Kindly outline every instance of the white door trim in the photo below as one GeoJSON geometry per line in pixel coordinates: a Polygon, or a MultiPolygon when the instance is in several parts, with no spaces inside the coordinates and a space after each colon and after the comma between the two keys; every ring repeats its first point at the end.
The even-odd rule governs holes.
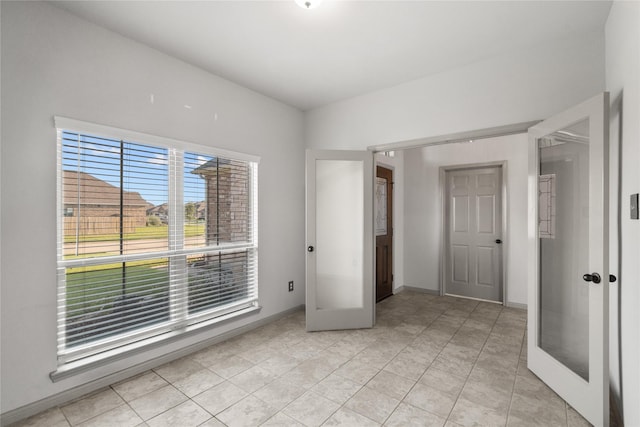
{"type": "Polygon", "coordinates": [[[540,119],[534,121],[517,123],[494,127],[454,133],[402,141],[380,144],[367,147],[369,151],[380,152],[400,150],[462,142],[471,142],[477,140],[524,133],[527,133],[529,128],[539,123],[540,119]]]}
{"type": "Polygon", "coordinates": [[[508,161],[503,161],[443,166],[439,167],[439,184],[441,216],[440,229],[440,233],[439,270],[438,274],[439,286],[439,292],[441,296],[445,295],[445,279],[447,240],[446,221],[446,172],[456,170],[497,167],[501,167],[502,181],[501,187],[502,205],[501,207],[502,213],[502,305],[508,305],[507,291],[508,287],[507,276],[507,265],[509,249],[508,228],[508,180],[507,175],[508,161]]]}

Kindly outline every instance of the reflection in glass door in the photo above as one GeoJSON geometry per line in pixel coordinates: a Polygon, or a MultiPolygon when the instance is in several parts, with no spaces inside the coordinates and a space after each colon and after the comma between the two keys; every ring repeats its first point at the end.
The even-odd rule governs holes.
{"type": "Polygon", "coordinates": [[[589,286],[583,279],[583,274],[589,270],[589,119],[584,120],[538,139],[539,163],[538,235],[539,243],[539,346],[554,358],[585,380],[589,382],[589,286]]]}

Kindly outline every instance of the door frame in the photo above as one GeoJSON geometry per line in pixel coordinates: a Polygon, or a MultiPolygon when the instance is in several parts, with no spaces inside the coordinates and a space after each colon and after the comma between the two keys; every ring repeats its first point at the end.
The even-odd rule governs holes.
{"type": "Polygon", "coordinates": [[[501,161],[441,166],[439,170],[440,214],[441,218],[440,225],[439,250],[439,270],[438,275],[440,296],[444,296],[446,292],[445,281],[446,259],[446,255],[448,239],[446,227],[446,200],[447,196],[446,185],[446,172],[451,171],[469,169],[488,168],[497,167],[501,168],[501,205],[502,222],[501,226],[502,244],[501,264],[502,276],[502,301],[496,302],[484,300],[488,302],[497,303],[506,306],[508,301],[507,294],[507,265],[509,249],[508,244],[508,184],[507,173],[508,169],[507,160],[501,161]]]}

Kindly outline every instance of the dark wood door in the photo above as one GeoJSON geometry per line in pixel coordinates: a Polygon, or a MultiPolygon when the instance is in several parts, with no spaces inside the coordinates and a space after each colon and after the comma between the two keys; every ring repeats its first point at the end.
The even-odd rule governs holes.
{"type": "Polygon", "coordinates": [[[376,202],[375,209],[376,247],[376,300],[377,302],[393,294],[393,225],[393,171],[377,165],[376,174],[375,197],[376,202]]]}

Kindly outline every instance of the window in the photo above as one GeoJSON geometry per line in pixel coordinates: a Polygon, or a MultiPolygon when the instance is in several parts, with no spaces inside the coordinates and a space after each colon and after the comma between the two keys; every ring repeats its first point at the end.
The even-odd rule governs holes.
{"type": "Polygon", "coordinates": [[[106,355],[168,336],[172,336],[257,307],[257,159],[246,155],[213,150],[176,141],[56,117],[58,139],[58,360],[63,364],[99,354],[106,355]]]}

